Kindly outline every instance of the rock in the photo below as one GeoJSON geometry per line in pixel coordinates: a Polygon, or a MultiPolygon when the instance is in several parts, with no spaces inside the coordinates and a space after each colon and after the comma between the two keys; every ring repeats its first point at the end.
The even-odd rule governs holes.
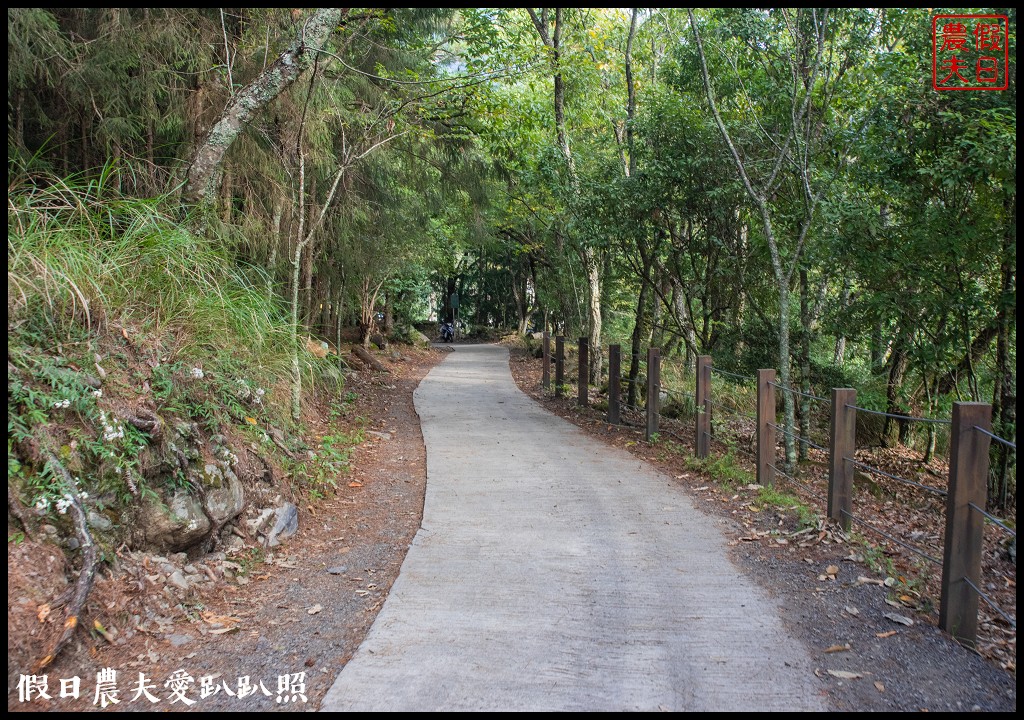
{"type": "Polygon", "coordinates": [[[190,563],[183,567],[183,571],[188,574],[197,574],[198,571],[195,565],[190,563]]]}
{"type": "Polygon", "coordinates": [[[245,543],[243,539],[233,534],[224,541],[224,546],[229,550],[235,551],[243,549],[245,547],[245,543]]]}
{"type": "Polygon", "coordinates": [[[95,511],[90,509],[87,514],[87,521],[89,526],[101,531],[110,530],[113,524],[107,517],[95,511]]]}
{"type": "Polygon", "coordinates": [[[408,338],[410,343],[416,346],[423,347],[430,347],[430,339],[425,335],[413,327],[409,329],[408,338]]]}
{"type": "Polygon", "coordinates": [[[291,537],[298,531],[298,516],[297,507],[289,502],[287,502],[277,509],[275,524],[268,537],[268,547],[275,547],[280,544],[279,539],[286,539],[291,537]]]}
{"type": "Polygon", "coordinates": [[[334,575],[339,575],[344,574],[348,570],[347,566],[335,566],[327,568],[327,573],[334,575]]]}
{"type": "Polygon", "coordinates": [[[210,523],[202,508],[200,501],[184,490],[177,490],[166,504],[148,498],[141,507],[137,527],[141,529],[141,538],[137,541],[144,547],[162,550],[179,550],[193,545],[205,536],[210,530],[210,523]]]}
{"type": "Polygon", "coordinates": [[[390,349],[389,356],[392,361],[403,361],[404,357],[399,351],[395,349],[390,349]]]}
{"type": "Polygon", "coordinates": [[[44,524],[40,526],[42,531],[43,532],[48,535],[56,536],[58,532],[57,528],[50,524],[44,524]]]}
{"type": "Polygon", "coordinates": [[[271,518],[275,512],[273,508],[264,508],[256,518],[246,521],[247,524],[252,532],[263,532],[268,525],[271,518]]]}
{"type": "Polygon", "coordinates": [[[172,646],[179,647],[184,645],[195,639],[192,636],[183,634],[173,634],[166,637],[172,646]]]}
{"type": "Polygon", "coordinates": [[[389,440],[392,438],[392,434],[388,432],[385,432],[368,430],[364,434],[374,437],[385,440],[389,440]]]}
{"type": "Polygon", "coordinates": [[[221,472],[221,485],[212,489],[207,488],[207,508],[213,520],[218,523],[224,523],[238,516],[242,511],[245,505],[245,497],[243,485],[232,470],[225,470],[221,472]]]}
{"type": "Polygon", "coordinates": [[[159,566],[160,571],[167,575],[173,574],[177,569],[175,566],[167,562],[161,562],[159,566]]]}
{"type": "Polygon", "coordinates": [[[189,590],[189,584],[180,570],[175,570],[168,578],[168,583],[183,590],[189,590]]]}

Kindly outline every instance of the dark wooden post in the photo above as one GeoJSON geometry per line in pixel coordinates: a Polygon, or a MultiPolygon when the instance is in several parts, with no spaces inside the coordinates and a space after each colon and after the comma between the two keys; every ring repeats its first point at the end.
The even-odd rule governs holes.
{"type": "Polygon", "coordinates": [[[609,346],[609,385],[607,422],[616,425],[621,423],[620,387],[621,373],[621,346],[617,344],[609,346]]]}
{"type": "Polygon", "coordinates": [[[545,330],[542,335],[542,355],[543,359],[542,380],[542,386],[544,390],[550,389],[550,337],[549,332],[545,330]]]}
{"type": "Polygon", "coordinates": [[[578,385],[578,394],[577,401],[579,406],[587,407],[589,403],[589,338],[582,337],[578,339],[579,355],[578,370],[579,374],[578,385]]]}
{"type": "Polygon", "coordinates": [[[853,459],[856,451],[856,390],[852,388],[833,388],[831,402],[829,472],[829,484],[827,510],[829,518],[840,523],[842,528],[848,532],[851,523],[854,464],[845,458],[853,459]]]}
{"type": "Polygon", "coordinates": [[[652,347],[648,349],[647,360],[647,383],[646,439],[649,443],[653,436],[658,433],[658,427],[660,396],[660,349],[652,347]]]}
{"type": "Polygon", "coordinates": [[[556,336],[555,341],[556,348],[555,357],[555,397],[561,397],[563,393],[564,375],[564,336],[556,336]]]}
{"type": "Polygon", "coordinates": [[[776,411],[775,388],[773,384],[776,378],[776,371],[772,369],[758,369],[757,390],[757,483],[768,488],[774,484],[774,465],[776,444],[775,429],[776,411]]]}
{"type": "Polygon", "coordinates": [[[697,358],[695,398],[696,424],[696,435],[695,439],[696,457],[705,458],[709,455],[710,437],[710,394],[711,356],[703,355],[697,358]]]}
{"type": "Polygon", "coordinates": [[[984,517],[971,506],[985,509],[990,438],[974,428],[991,431],[991,405],[983,403],[953,403],[950,457],[940,604],[939,626],[959,642],[973,648],[977,638],[979,595],[969,582],[980,588],[984,517]]]}

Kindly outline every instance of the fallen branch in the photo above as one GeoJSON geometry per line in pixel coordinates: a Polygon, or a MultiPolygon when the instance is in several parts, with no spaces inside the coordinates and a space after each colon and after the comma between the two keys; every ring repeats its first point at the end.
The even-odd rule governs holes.
{"type": "Polygon", "coordinates": [[[375,371],[379,372],[390,373],[390,370],[383,365],[375,358],[363,347],[357,344],[351,352],[368,367],[375,371]]]}
{"type": "Polygon", "coordinates": [[[26,513],[15,493],[13,488],[9,482],[8,489],[8,506],[10,511],[19,522],[23,528],[25,534],[30,540],[34,540],[34,535],[29,523],[26,513]]]}
{"type": "Polygon", "coordinates": [[[94,583],[97,566],[98,555],[96,546],[88,530],[86,514],[76,490],[75,481],[53,453],[47,450],[43,453],[52,473],[63,481],[65,497],[69,500],[82,552],[82,568],[74,587],[74,592],[66,612],[63,630],[50,652],[35,665],[33,672],[38,672],[51,664],[71,639],[78,624],[78,618],[94,583]]]}

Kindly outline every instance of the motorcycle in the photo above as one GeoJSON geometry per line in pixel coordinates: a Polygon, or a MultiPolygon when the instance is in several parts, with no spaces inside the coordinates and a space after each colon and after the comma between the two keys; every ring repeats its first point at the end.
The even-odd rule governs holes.
{"type": "Polygon", "coordinates": [[[454,325],[450,322],[445,322],[441,324],[440,331],[440,337],[442,342],[452,342],[454,339],[454,325]]]}

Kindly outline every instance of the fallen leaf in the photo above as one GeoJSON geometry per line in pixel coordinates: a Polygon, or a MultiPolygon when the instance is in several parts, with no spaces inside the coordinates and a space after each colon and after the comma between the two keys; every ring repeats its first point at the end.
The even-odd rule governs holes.
{"type": "Polygon", "coordinates": [[[830,565],[825,570],[825,574],[834,576],[838,574],[840,570],[838,566],[834,565],[830,565]]]}
{"type": "Polygon", "coordinates": [[[40,623],[45,622],[51,613],[51,609],[49,604],[43,604],[38,607],[37,616],[40,623]]]}
{"type": "Polygon", "coordinates": [[[870,578],[863,576],[859,576],[857,579],[857,585],[866,584],[870,584],[882,586],[885,585],[883,581],[870,578]]]}
{"type": "Polygon", "coordinates": [[[322,606],[319,604],[315,604],[307,610],[307,614],[312,615],[319,613],[323,610],[322,606]]]}
{"type": "Polygon", "coordinates": [[[257,421],[255,418],[246,416],[245,419],[246,422],[252,425],[257,425],[257,421]]]}
{"type": "Polygon", "coordinates": [[[884,613],[882,616],[894,622],[908,626],[912,626],[914,624],[912,619],[904,616],[893,613],[884,613]]]}
{"type": "Polygon", "coordinates": [[[209,611],[203,611],[201,614],[202,619],[207,623],[213,625],[233,625],[242,621],[241,619],[233,616],[219,615],[209,611]]]}
{"type": "Polygon", "coordinates": [[[353,482],[348,483],[348,487],[354,488],[361,487],[364,485],[360,482],[356,481],[351,481],[353,482]]]}
{"type": "Polygon", "coordinates": [[[236,632],[239,630],[238,626],[234,626],[230,627],[220,628],[210,630],[209,633],[213,635],[218,635],[231,633],[236,632]]]}
{"type": "Polygon", "coordinates": [[[876,689],[880,692],[884,692],[885,688],[884,684],[882,682],[878,681],[874,681],[874,685],[876,689]]]}
{"type": "Polygon", "coordinates": [[[851,644],[847,643],[843,645],[833,645],[825,649],[824,653],[831,653],[847,651],[851,650],[851,644]]]}
{"type": "Polygon", "coordinates": [[[861,673],[847,671],[837,670],[826,670],[828,674],[838,678],[845,679],[856,679],[864,677],[861,673]]]}
{"type": "Polygon", "coordinates": [[[884,639],[885,638],[891,637],[897,634],[897,630],[892,630],[884,632],[876,633],[876,637],[884,639]]]}
{"type": "Polygon", "coordinates": [[[94,630],[100,634],[107,642],[113,644],[114,640],[113,636],[106,630],[98,620],[94,620],[94,630]]]}
{"type": "Polygon", "coordinates": [[[127,331],[126,329],[122,327],[121,329],[121,333],[122,337],[126,340],[129,340],[129,336],[127,331]]]}

